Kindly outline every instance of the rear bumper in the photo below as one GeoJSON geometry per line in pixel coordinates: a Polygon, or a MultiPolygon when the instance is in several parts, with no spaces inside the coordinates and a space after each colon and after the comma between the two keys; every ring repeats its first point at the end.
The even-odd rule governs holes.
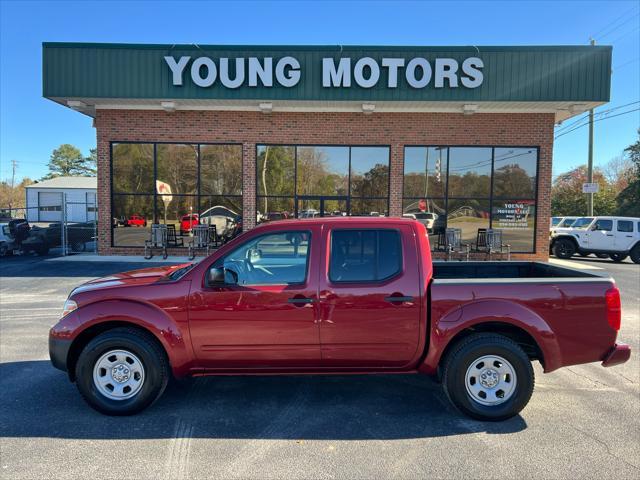
{"type": "Polygon", "coordinates": [[[604,367],[609,367],[621,364],[626,362],[629,360],[631,352],[629,345],[623,344],[615,344],[603,360],[602,365],[604,367]]]}
{"type": "Polygon", "coordinates": [[[49,338],[49,353],[51,362],[54,367],[65,372],[67,371],[67,356],[73,340],[67,339],[60,339],[50,335],[49,338]]]}

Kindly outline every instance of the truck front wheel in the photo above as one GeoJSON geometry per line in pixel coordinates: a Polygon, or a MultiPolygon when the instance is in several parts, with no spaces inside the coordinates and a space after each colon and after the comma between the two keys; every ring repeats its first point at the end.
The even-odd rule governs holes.
{"type": "Polygon", "coordinates": [[[163,392],[167,385],[169,377],[169,365],[164,351],[151,335],[139,330],[128,328],[116,328],[97,336],[86,345],[79,357],[76,366],[76,380],[79,391],[90,406],[102,413],[109,415],[129,415],[137,413],[152,404],[163,392]]]}
{"type": "Polygon", "coordinates": [[[556,241],[553,246],[553,253],[557,258],[566,259],[571,258],[576,252],[576,247],[573,241],[565,238],[561,238],[556,241]]]}
{"type": "Polygon", "coordinates": [[[460,411],[473,418],[485,421],[498,421],[507,419],[516,415],[526,406],[532,395],[534,386],[534,373],[530,360],[522,349],[510,339],[501,335],[491,334],[474,334],[463,339],[447,356],[444,367],[443,380],[443,387],[449,399],[460,411]]]}

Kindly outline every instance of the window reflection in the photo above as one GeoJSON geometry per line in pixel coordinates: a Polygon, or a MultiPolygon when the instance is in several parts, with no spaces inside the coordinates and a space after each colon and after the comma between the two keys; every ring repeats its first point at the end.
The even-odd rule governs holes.
{"type": "Polygon", "coordinates": [[[114,241],[114,245],[119,246],[144,246],[144,241],[149,239],[150,226],[153,222],[154,207],[153,204],[154,195],[114,195],[112,205],[112,209],[113,215],[112,222],[114,241]]]}
{"type": "Polygon", "coordinates": [[[535,149],[505,148],[496,148],[494,155],[494,197],[531,198],[535,198],[537,158],[537,152],[535,149]]]}
{"type": "Polygon", "coordinates": [[[492,148],[460,147],[450,148],[449,155],[449,179],[448,177],[449,188],[448,197],[489,197],[490,193],[491,170],[492,160],[492,148]]]}
{"type": "Polygon", "coordinates": [[[535,200],[494,200],[492,212],[492,228],[503,230],[503,243],[511,245],[511,251],[531,251],[533,247],[535,228],[535,200]]]}
{"type": "Polygon", "coordinates": [[[241,195],[242,191],[242,145],[200,145],[200,193],[203,195],[241,195]]]}
{"type": "Polygon", "coordinates": [[[351,197],[384,197],[388,196],[389,181],[389,147],[352,147],[351,152],[351,197]]]}
{"type": "Polygon", "coordinates": [[[258,186],[257,190],[259,195],[270,195],[279,196],[294,195],[295,189],[295,147],[283,146],[257,146],[257,182],[258,186]]]}
{"type": "Polygon", "coordinates": [[[450,199],[448,205],[447,228],[458,228],[462,230],[462,242],[476,244],[478,229],[485,228],[489,228],[490,224],[489,217],[489,200],[481,199],[468,199],[462,200],[454,199],[450,199]]]}
{"type": "Polygon", "coordinates": [[[349,147],[297,147],[297,195],[320,195],[343,196],[347,195],[349,159],[349,147]]]}
{"type": "Polygon", "coordinates": [[[405,147],[404,172],[404,197],[444,197],[446,193],[447,154],[448,150],[446,147],[405,147]]]}
{"type": "Polygon", "coordinates": [[[155,187],[152,173],[154,169],[153,163],[153,144],[133,144],[123,143],[121,144],[113,144],[112,149],[112,173],[113,191],[116,193],[153,193],[155,187]]]}
{"type": "Polygon", "coordinates": [[[169,144],[158,144],[156,148],[157,162],[157,180],[169,185],[171,193],[176,194],[197,194],[197,145],[169,144]]]}

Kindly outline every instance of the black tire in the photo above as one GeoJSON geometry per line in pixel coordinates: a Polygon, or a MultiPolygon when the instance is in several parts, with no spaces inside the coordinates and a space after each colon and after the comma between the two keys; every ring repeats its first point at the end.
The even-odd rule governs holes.
{"type": "Polygon", "coordinates": [[[447,396],[454,406],[467,415],[478,420],[489,421],[501,421],[517,415],[528,403],[533,392],[535,380],[534,373],[530,360],[522,349],[510,339],[501,335],[480,333],[468,336],[455,345],[445,359],[442,383],[447,396]],[[472,367],[476,360],[485,355],[496,355],[501,357],[511,364],[515,373],[515,390],[507,400],[497,405],[484,405],[475,400],[467,390],[466,381],[467,370],[472,367]]]}
{"type": "Polygon", "coordinates": [[[601,259],[605,259],[609,258],[609,255],[605,253],[596,253],[596,257],[601,259]]]}
{"type": "Polygon", "coordinates": [[[616,252],[617,253],[613,253],[609,254],[609,256],[614,262],[619,263],[625,260],[628,256],[628,254],[627,254],[616,252]]]}
{"type": "Polygon", "coordinates": [[[78,359],[76,366],[76,381],[78,389],[83,397],[91,407],[104,414],[117,416],[130,415],[137,413],[148,407],[159,398],[164,391],[168,383],[170,375],[169,365],[165,352],[152,335],[132,328],[118,328],[108,331],[92,339],[83,350],[78,359]],[[96,386],[93,379],[94,366],[106,352],[119,349],[133,353],[141,362],[144,368],[144,381],[138,393],[127,399],[117,400],[109,398],[101,393],[96,386]]]}
{"type": "Polygon", "coordinates": [[[640,264],[640,244],[638,244],[631,250],[630,255],[631,259],[634,263],[639,264],[640,264]]]}
{"type": "Polygon", "coordinates": [[[576,246],[574,242],[566,238],[560,238],[554,242],[553,249],[553,254],[558,258],[564,259],[568,259],[572,257],[576,252],[576,246]]]}

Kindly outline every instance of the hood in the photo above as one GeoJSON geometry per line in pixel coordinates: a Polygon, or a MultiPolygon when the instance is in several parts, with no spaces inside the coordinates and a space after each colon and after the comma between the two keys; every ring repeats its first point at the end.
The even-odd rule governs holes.
{"type": "Polygon", "coordinates": [[[166,277],[174,271],[189,265],[190,264],[182,264],[178,265],[156,267],[134,270],[118,273],[88,281],[72,291],[71,295],[79,293],[100,289],[129,286],[139,286],[151,284],[166,277]]]}

